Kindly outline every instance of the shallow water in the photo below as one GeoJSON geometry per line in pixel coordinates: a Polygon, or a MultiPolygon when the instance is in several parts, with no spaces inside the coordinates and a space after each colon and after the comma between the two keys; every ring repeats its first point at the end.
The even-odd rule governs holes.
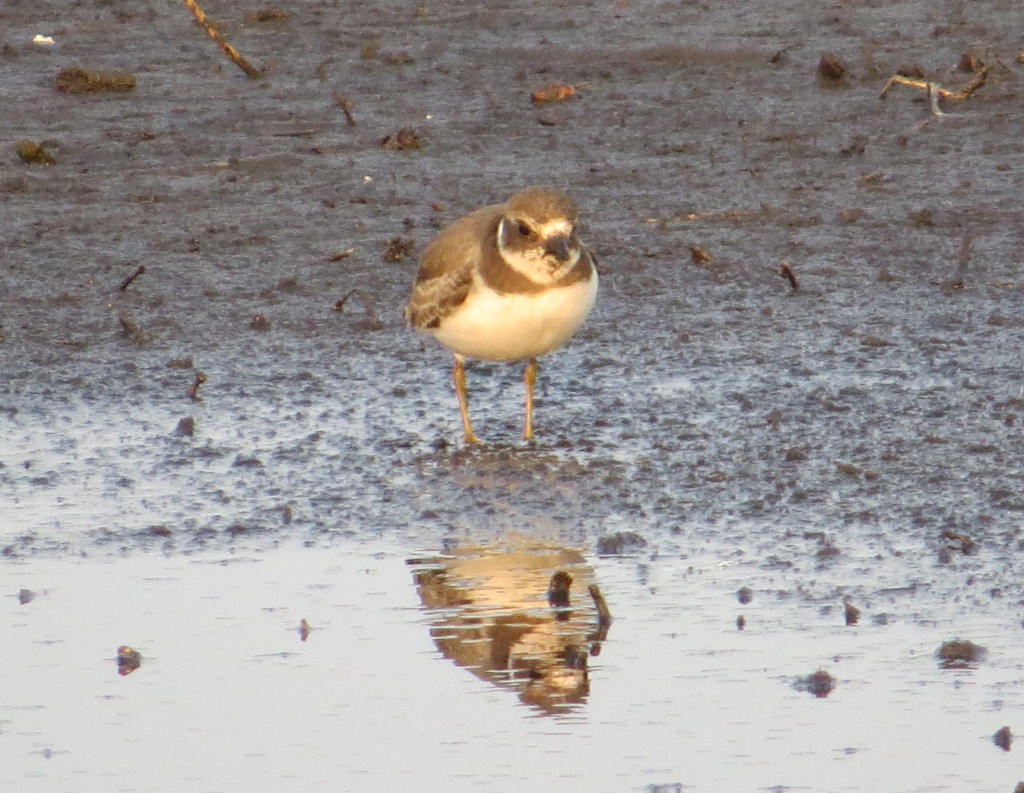
{"type": "Polygon", "coordinates": [[[420,606],[404,550],[391,543],[340,542],[328,547],[103,559],[39,559],[7,565],[6,586],[32,588],[38,597],[24,606],[5,598],[6,661],[0,673],[0,721],[5,759],[0,779],[11,790],[228,790],[265,785],[329,790],[417,785],[424,789],[498,790],[557,787],[569,791],[623,791],[677,783],[685,790],[1010,790],[1017,768],[1011,755],[992,746],[991,733],[1004,723],[1019,723],[1024,706],[1017,643],[981,617],[963,617],[954,606],[926,621],[905,615],[906,591],[875,600],[859,626],[843,626],[841,609],[824,610],[788,593],[787,575],[761,577],[750,604],[739,606],[734,593],[757,569],[706,557],[591,559],[615,619],[600,655],[590,659],[591,692],[582,704],[551,716],[521,701],[511,690],[473,675],[444,657],[430,639],[431,615],[420,606]],[[940,636],[964,633],[989,648],[989,660],[973,669],[941,670],[933,654],[940,636]],[[837,678],[834,693],[822,700],[794,686],[795,680],[821,668],[837,678]],[[143,654],[140,669],[119,677],[113,651],[123,643],[143,654]],[[298,633],[302,618],[313,627],[305,642],[298,633]],[[748,619],[743,632],[733,622],[740,612],[748,619]]]}

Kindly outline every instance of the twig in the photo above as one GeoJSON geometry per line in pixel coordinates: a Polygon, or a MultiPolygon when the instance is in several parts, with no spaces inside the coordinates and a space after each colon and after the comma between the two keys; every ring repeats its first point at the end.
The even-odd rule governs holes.
{"type": "Polygon", "coordinates": [[[340,261],[350,256],[356,252],[356,248],[352,247],[354,248],[349,248],[332,255],[328,259],[329,262],[335,262],[340,261]]]}
{"type": "Polygon", "coordinates": [[[202,372],[196,372],[194,381],[188,390],[186,395],[193,400],[198,400],[198,391],[201,385],[208,381],[207,375],[202,372]]]}
{"type": "Polygon", "coordinates": [[[612,623],[612,617],[602,593],[596,583],[588,586],[588,591],[594,603],[598,613],[598,619],[597,630],[586,638],[590,643],[589,655],[596,657],[600,654],[602,642],[606,640],[612,623]]]}
{"type": "Polygon", "coordinates": [[[145,265],[139,265],[136,270],[122,281],[118,288],[119,291],[125,291],[132,283],[138,277],[146,272],[145,265]]]}
{"type": "Polygon", "coordinates": [[[346,294],[333,305],[333,310],[341,313],[344,309],[345,305],[349,298],[356,294],[360,294],[360,298],[362,296],[358,288],[354,288],[349,290],[346,294]]]}
{"type": "Polygon", "coordinates": [[[780,267],[781,274],[789,281],[792,292],[795,292],[800,288],[794,271],[788,262],[783,262],[780,267]]]}
{"type": "Polygon", "coordinates": [[[954,91],[942,88],[938,83],[910,78],[902,75],[895,75],[887,82],[880,95],[880,99],[885,99],[891,89],[896,85],[904,85],[925,90],[928,96],[932,114],[936,116],[946,115],[939,106],[939,99],[950,101],[962,101],[968,98],[986,83],[989,70],[987,65],[981,68],[970,82],[958,91],[954,91]]]}
{"type": "Polygon", "coordinates": [[[367,328],[376,330],[382,328],[383,325],[378,318],[366,294],[361,290],[357,288],[353,288],[333,305],[333,310],[340,313],[344,311],[346,303],[353,295],[358,296],[363,305],[366,317],[365,322],[367,328]]]}
{"type": "Polygon", "coordinates": [[[251,79],[258,79],[262,77],[261,72],[249,63],[223,36],[207,19],[204,13],[195,0],[184,0],[185,4],[193,13],[197,21],[210,37],[231,60],[251,79]]]}
{"type": "Polygon", "coordinates": [[[118,319],[124,334],[137,344],[144,344],[147,340],[146,334],[134,319],[130,311],[122,311],[118,313],[118,319]]]}
{"type": "Polygon", "coordinates": [[[609,626],[612,622],[612,616],[605,600],[599,588],[595,583],[588,587],[588,592],[593,600],[599,616],[599,624],[602,626],[609,626]]]}
{"type": "Polygon", "coordinates": [[[942,290],[947,294],[955,290],[964,290],[969,263],[971,250],[973,243],[973,236],[966,233],[963,239],[958,257],[956,270],[951,278],[941,283],[942,290]]]}
{"type": "Polygon", "coordinates": [[[958,266],[956,275],[962,280],[966,275],[973,243],[973,236],[968,233],[963,238],[960,251],[958,257],[958,266]]]}
{"type": "Polygon", "coordinates": [[[356,126],[356,122],[351,112],[353,105],[352,101],[343,97],[336,93],[333,96],[334,101],[344,114],[347,126],[356,126]]]}

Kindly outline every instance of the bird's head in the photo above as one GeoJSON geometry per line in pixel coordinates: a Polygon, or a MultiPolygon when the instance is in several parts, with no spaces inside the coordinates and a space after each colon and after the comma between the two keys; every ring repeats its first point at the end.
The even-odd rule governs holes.
{"type": "Polygon", "coordinates": [[[509,266],[535,282],[547,284],[556,282],[572,269],[581,256],[581,247],[575,232],[577,212],[575,205],[563,192],[544,188],[532,188],[516,194],[507,203],[498,225],[497,242],[500,253],[509,266]]]}

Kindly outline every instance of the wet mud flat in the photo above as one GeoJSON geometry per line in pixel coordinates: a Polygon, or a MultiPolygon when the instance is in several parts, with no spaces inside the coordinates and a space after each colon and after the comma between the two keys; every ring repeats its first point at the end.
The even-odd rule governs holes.
{"type": "MultiPolygon", "coordinates": [[[[879,643],[823,638],[819,660],[804,655],[791,674],[809,675],[846,647],[882,676],[900,665],[883,651],[892,639],[936,670],[932,650],[960,633],[990,648],[988,660],[956,675],[977,675],[991,705],[970,704],[978,728],[967,737],[940,703],[906,725],[984,743],[983,773],[1009,791],[1015,783],[987,736],[1021,716],[1019,666],[998,651],[1021,633],[1021,517],[1024,513],[1020,141],[1024,136],[1020,13],[1014,2],[849,4],[827,9],[803,2],[734,10],[652,3],[437,5],[298,3],[267,19],[236,3],[205,10],[267,80],[250,81],[205,38],[185,10],[143,3],[77,7],[11,1],[1,10],[5,164],[0,179],[1,550],[18,573],[72,558],[268,554],[288,542],[333,549],[388,539],[412,559],[456,542],[489,543],[520,532],[593,555],[601,538],[632,531],[644,541],[622,565],[636,576],[601,583],[612,606],[651,628],[643,637],[618,618],[595,672],[626,675],[663,633],[640,616],[645,596],[664,620],[672,604],[648,582],[668,579],[678,597],[719,560],[730,573],[693,616],[738,634],[740,585],[787,613],[759,628],[781,646],[810,624],[841,625],[844,596],[859,606],[879,643]],[[441,225],[531,183],[553,183],[575,197],[603,271],[597,309],[576,340],[541,364],[536,444],[520,442],[521,374],[513,367],[473,365],[468,378],[481,449],[462,450],[447,355],[402,327],[401,312],[420,252],[441,225]],[[881,88],[898,69],[955,89],[973,79],[970,56],[990,67],[985,86],[933,117],[923,92],[901,85],[880,101],[881,88]],[[135,77],[132,91],[58,92],[57,74],[74,66],[135,77]],[[576,87],[571,100],[535,103],[530,95],[555,80],[576,87]],[[16,148],[24,139],[42,144],[55,163],[22,162],[16,148]],[[818,67],[826,51],[847,63],[842,77],[824,81],[818,67]]],[[[680,766],[667,763],[666,777],[630,775],[608,790],[687,780],[680,766]]],[[[828,703],[860,687],[833,668],[839,682],[828,703]]],[[[900,701],[894,688],[871,688],[880,707],[900,701]]],[[[851,790],[874,788],[852,765],[851,790]]],[[[404,575],[411,609],[418,608],[412,576],[404,575]]],[[[958,789],[955,774],[933,789],[958,789]]]]}

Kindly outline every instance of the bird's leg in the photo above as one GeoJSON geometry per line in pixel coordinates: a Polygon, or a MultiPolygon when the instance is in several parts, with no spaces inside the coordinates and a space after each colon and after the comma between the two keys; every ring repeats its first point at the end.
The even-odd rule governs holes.
{"type": "Polygon", "coordinates": [[[473,431],[469,415],[464,360],[462,356],[456,355],[453,376],[464,430],[465,442],[469,444],[480,442],[473,431]]]}
{"type": "Polygon", "coordinates": [[[526,392],[526,413],[525,420],[524,439],[528,440],[532,440],[533,436],[533,419],[534,389],[536,381],[537,367],[537,361],[534,357],[527,364],[524,370],[524,381],[526,392]]]}

